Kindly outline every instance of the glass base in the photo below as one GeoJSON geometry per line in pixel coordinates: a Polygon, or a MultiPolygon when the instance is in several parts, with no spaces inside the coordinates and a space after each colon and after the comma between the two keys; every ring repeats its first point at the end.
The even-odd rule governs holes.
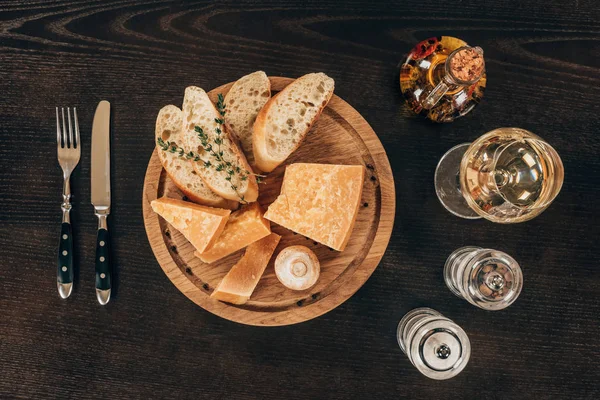
{"type": "Polygon", "coordinates": [[[459,217],[467,219],[478,219],[482,217],[470,208],[468,204],[463,197],[460,188],[459,178],[460,166],[463,156],[471,143],[464,143],[453,147],[444,154],[440,160],[436,168],[434,181],[436,193],[441,204],[451,213],[459,217]]]}

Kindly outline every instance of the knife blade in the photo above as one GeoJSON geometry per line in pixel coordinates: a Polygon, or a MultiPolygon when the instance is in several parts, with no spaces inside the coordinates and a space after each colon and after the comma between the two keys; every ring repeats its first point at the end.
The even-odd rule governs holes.
{"type": "Polygon", "coordinates": [[[95,112],[92,129],[91,154],[91,200],[95,210],[95,214],[98,218],[98,230],[96,248],[95,268],[96,278],[96,296],[99,303],[103,306],[109,302],[112,288],[111,275],[112,270],[109,249],[110,240],[107,222],[107,218],[110,213],[111,199],[110,172],[110,102],[103,100],[98,105],[95,112]]]}

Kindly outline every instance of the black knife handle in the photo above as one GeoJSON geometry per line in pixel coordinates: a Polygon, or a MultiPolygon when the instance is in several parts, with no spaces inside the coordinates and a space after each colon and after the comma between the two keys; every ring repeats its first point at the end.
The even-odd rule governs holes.
{"type": "Polygon", "coordinates": [[[63,284],[72,283],[74,279],[73,264],[73,241],[71,224],[68,222],[63,222],[61,226],[61,231],[59,243],[59,249],[57,263],[57,282],[63,284]]]}
{"type": "Polygon", "coordinates": [[[103,290],[107,290],[111,289],[111,270],[110,247],[110,238],[108,230],[104,228],[99,228],[97,234],[96,257],[95,259],[96,289],[103,290]]]}

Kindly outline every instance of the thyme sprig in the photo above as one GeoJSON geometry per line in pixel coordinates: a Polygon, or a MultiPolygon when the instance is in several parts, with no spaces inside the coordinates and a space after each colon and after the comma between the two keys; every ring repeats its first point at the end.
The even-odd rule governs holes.
{"type": "Polygon", "coordinates": [[[195,130],[203,148],[214,160],[214,164],[209,160],[204,160],[199,154],[192,151],[187,152],[175,143],[164,141],[160,136],[157,140],[158,145],[165,151],[178,155],[178,157],[197,162],[201,162],[205,168],[213,168],[218,172],[222,172],[226,175],[225,178],[230,184],[230,188],[236,193],[242,203],[246,204],[244,197],[239,191],[238,184],[247,180],[250,175],[254,176],[258,183],[261,183],[264,176],[252,173],[245,169],[242,169],[239,165],[235,165],[224,156],[221,146],[224,142],[223,133],[224,118],[227,111],[222,94],[218,94],[217,109],[221,117],[213,119],[217,125],[215,129],[216,137],[210,143],[210,138],[201,127],[195,126],[195,130]]]}

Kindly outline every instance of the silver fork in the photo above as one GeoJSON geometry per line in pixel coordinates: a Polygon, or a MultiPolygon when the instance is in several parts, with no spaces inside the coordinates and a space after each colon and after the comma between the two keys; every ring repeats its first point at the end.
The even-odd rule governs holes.
{"type": "Polygon", "coordinates": [[[71,196],[70,185],[70,177],[72,172],[79,163],[81,153],[80,144],[80,136],[76,108],[73,108],[74,125],[72,122],[70,108],[67,108],[67,116],[68,126],[65,122],[65,110],[61,107],[62,123],[62,130],[61,127],[61,121],[59,117],[59,110],[56,106],[57,138],[57,147],[58,161],[62,169],[64,181],[63,188],[62,219],[61,234],[59,242],[59,250],[57,267],[57,287],[61,298],[65,299],[69,297],[72,291],[74,277],[73,268],[73,244],[72,231],[70,221],[70,211],[72,207],[70,200],[71,196]]]}

